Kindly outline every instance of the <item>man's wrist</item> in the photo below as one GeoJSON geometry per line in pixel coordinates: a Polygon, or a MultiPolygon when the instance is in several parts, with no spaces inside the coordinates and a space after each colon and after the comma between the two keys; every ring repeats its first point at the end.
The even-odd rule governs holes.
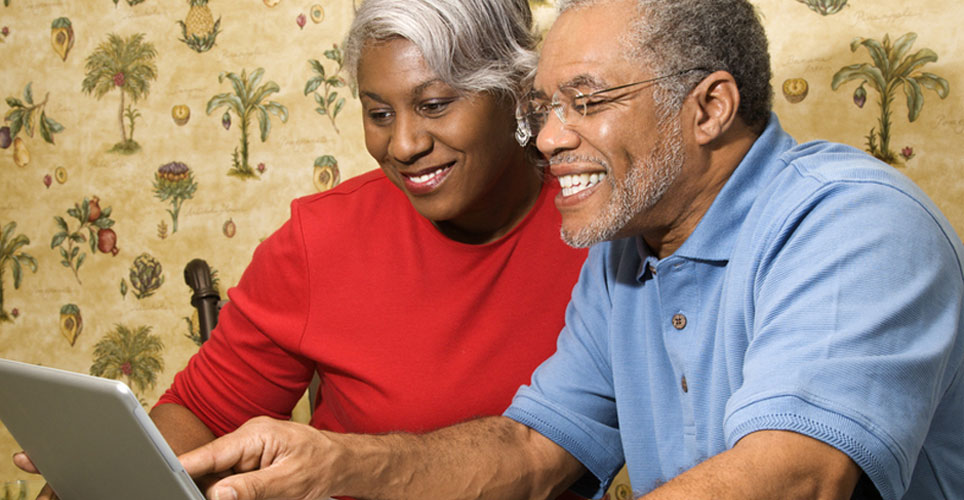
{"type": "Polygon", "coordinates": [[[413,436],[401,434],[369,435],[361,434],[342,434],[323,431],[331,443],[331,459],[334,466],[332,470],[337,471],[331,478],[331,490],[338,495],[373,498],[394,498],[403,493],[405,487],[411,483],[412,473],[409,466],[412,462],[401,454],[404,449],[409,456],[417,445],[413,436]]]}

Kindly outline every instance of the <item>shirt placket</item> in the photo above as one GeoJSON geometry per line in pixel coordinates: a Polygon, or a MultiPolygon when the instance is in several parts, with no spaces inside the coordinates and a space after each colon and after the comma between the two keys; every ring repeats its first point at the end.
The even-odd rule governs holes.
{"type": "Polygon", "coordinates": [[[695,399],[698,393],[702,391],[698,361],[700,351],[698,330],[699,292],[693,263],[678,257],[670,257],[656,264],[650,264],[650,271],[657,282],[660,295],[660,324],[667,355],[674,370],[674,378],[677,382],[674,389],[677,393],[681,408],[684,450],[688,462],[700,459],[700,447],[697,438],[697,419],[695,413],[695,399]]]}

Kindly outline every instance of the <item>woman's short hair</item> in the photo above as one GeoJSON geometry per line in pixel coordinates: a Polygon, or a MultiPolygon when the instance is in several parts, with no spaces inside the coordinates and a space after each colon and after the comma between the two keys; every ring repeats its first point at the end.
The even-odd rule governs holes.
{"type": "Polygon", "coordinates": [[[344,66],[352,82],[356,83],[361,54],[366,43],[402,38],[411,41],[420,51],[429,68],[443,81],[457,90],[467,92],[490,92],[515,101],[521,90],[523,80],[533,71],[537,61],[535,49],[538,40],[532,29],[532,17],[527,0],[365,0],[358,8],[344,44],[344,66]]]}
{"type": "MultiPolygon", "coordinates": [[[[721,70],[729,72],[737,83],[741,97],[738,114],[749,126],[761,128],[767,123],[772,105],[771,70],[766,35],[756,11],[748,0],[636,0],[636,13],[626,13],[637,18],[631,40],[626,40],[629,56],[636,58],[654,70],[656,76],[672,74],[692,68],[702,68],[708,71],[686,73],[678,78],[669,78],[657,82],[656,98],[664,114],[675,114],[688,94],[709,72],[721,70]]],[[[560,0],[558,7],[560,12],[576,7],[591,5],[605,0],[560,0]]]]}

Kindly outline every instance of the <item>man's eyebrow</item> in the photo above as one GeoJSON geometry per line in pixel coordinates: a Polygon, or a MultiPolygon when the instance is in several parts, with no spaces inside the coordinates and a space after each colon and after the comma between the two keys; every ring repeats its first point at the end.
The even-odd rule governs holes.
{"type": "Polygon", "coordinates": [[[606,87],[606,82],[602,79],[594,75],[582,73],[573,77],[559,85],[559,88],[595,87],[598,88],[606,87]]]}
{"type": "MultiPolygon", "coordinates": [[[[575,76],[566,81],[559,84],[558,88],[576,88],[580,87],[601,88],[606,87],[606,81],[594,75],[584,73],[575,76]]],[[[534,98],[544,99],[548,98],[547,94],[542,90],[534,89],[530,92],[530,96],[534,98]]]]}

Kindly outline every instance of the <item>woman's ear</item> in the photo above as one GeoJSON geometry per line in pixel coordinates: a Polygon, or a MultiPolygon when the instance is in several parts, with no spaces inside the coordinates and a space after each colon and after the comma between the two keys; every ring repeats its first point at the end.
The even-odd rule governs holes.
{"type": "Polygon", "coordinates": [[[693,117],[694,137],[700,146],[711,143],[726,132],[738,118],[737,112],[740,104],[739,90],[734,78],[728,71],[716,71],[704,78],[691,92],[689,98],[694,100],[696,109],[693,117]]]}

